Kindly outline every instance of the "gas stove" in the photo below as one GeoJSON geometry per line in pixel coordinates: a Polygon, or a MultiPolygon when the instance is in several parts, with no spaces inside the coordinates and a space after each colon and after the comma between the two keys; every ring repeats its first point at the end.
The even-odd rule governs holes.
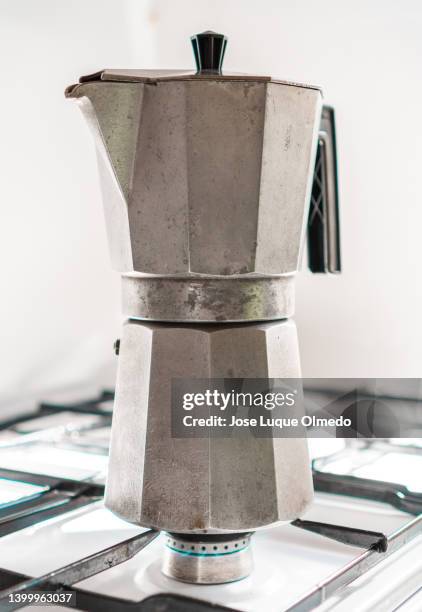
{"type": "MultiPolygon", "coordinates": [[[[46,593],[51,597],[71,592],[75,609],[93,611],[180,611],[239,610],[244,612],[326,610],[422,610],[422,446],[417,439],[352,441],[311,439],[315,500],[311,508],[301,519],[267,530],[255,532],[249,545],[249,533],[238,537],[238,546],[253,549],[253,570],[248,578],[227,584],[197,585],[180,582],[166,576],[161,569],[162,557],[176,548],[182,554],[209,558],[217,564],[230,564],[230,555],[219,542],[217,552],[207,540],[207,551],[180,549],[181,543],[173,535],[135,526],[121,520],[104,507],[102,499],[107,468],[113,393],[105,390],[93,399],[42,403],[37,410],[4,423],[0,435],[0,610],[12,610],[26,606],[32,593],[46,593]]],[[[49,605],[45,610],[64,609],[59,605],[49,605]]]]}

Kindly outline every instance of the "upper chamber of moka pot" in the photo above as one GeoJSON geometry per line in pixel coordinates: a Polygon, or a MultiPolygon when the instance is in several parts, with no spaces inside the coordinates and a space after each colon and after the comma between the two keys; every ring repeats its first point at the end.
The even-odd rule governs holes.
{"type": "Polygon", "coordinates": [[[221,68],[226,42],[223,36],[207,32],[193,38],[198,71],[122,70],[106,70],[81,78],[80,83],[69,87],[65,95],[77,99],[95,135],[109,241],[113,265],[119,272],[165,275],[202,275],[213,276],[282,275],[294,273],[298,266],[310,192],[321,111],[321,94],[319,88],[258,76],[222,72],[221,68]]]}

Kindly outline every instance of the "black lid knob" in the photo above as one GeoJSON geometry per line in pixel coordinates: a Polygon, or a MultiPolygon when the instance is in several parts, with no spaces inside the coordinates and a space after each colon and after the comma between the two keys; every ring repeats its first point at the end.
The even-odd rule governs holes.
{"type": "Polygon", "coordinates": [[[192,45],[198,74],[199,73],[208,73],[221,74],[223,60],[227,43],[227,39],[224,35],[216,33],[212,31],[206,31],[191,37],[192,45]]]}

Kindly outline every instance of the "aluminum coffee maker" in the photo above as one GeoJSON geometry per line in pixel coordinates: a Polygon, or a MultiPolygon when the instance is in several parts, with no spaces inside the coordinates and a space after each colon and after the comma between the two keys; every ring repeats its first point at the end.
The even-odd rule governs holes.
{"type": "Polygon", "coordinates": [[[163,573],[179,580],[198,583],[222,583],[246,577],[252,569],[250,539],[252,532],[301,517],[312,501],[313,489],[307,442],[303,439],[244,436],[240,438],[177,438],[171,433],[171,380],[181,378],[295,378],[301,375],[294,311],[294,282],[308,225],[308,255],[312,272],[340,271],[333,111],[323,106],[320,88],[261,76],[221,72],[227,38],[211,31],[191,37],[198,70],[106,70],[84,77],[66,90],[66,96],[78,101],[95,138],[112,264],[121,274],[123,311],[126,320],[117,349],[119,357],[109,470],[105,499],[106,507],[128,522],[166,532],[163,573]]]}

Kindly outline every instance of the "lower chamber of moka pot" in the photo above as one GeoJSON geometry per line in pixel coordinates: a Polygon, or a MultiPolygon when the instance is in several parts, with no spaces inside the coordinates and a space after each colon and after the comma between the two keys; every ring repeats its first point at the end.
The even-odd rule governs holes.
{"type": "Polygon", "coordinates": [[[219,584],[233,582],[246,578],[251,573],[253,565],[250,541],[252,533],[214,534],[181,534],[169,533],[165,534],[165,546],[162,571],[165,575],[176,580],[193,584],[219,584]]]}

